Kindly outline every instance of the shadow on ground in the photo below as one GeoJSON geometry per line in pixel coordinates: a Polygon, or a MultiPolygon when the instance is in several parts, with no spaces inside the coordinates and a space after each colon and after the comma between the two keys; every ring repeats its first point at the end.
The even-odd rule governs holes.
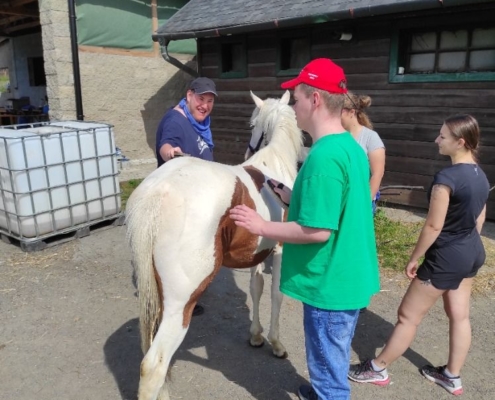
{"type": "MultiPolygon", "coordinates": [[[[367,309],[360,314],[352,344],[352,348],[356,353],[360,361],[374,358],[385,345],[395,326],[378,315],[367,309]]],[[[421,355],[409,348],[402,356],[418,368],[431,363],[421,355]]]]}
{"type": "Polygon", "coordinates": [[[123,400],[133,400],[137,398],[140,372],[140,364],[143,356],[140,345],[139,328],[139,320],[136,318],[128,321],[124,324],[108,338],[104,346],[105,361],[107,366],[113,374],[123,400]]]}
{"type": "MultiPolygon", "coordinates": [[[[174,376],[178,379],[184,379],[181,375],[186,369],[195,387],[204,385],[205,397],[208,391],[212,391],[212,398],[229,398],[224,388],[211,385],[204,376],[194,375],[198,368],[217,371],[224,375],[227,381],[244,388],[256,400],[288,400],[292,398],[289,393],[294,393],[299,385],[308,382],[299,375],[289,359],[279,359],[272,355],[271,346],[267,343],[261,348],[253,348],[249,346],[250,310],[246,304],[247,296],[245,292],[238,288],[231,270],[223,268],[199,301],[205,307],[205,313],[193,319],[185,339],[173,358],[172,367],[171,395],[181,396],[174,392],[174,376]],[[184,365],[184,362],[195,364],[194,366],[184,365]]],[[[113,374],[123,399],[134,399],[137,395],[140,363],[143,355],[140,348],[137,319],[131,319],[110,336],[104,347],[106,364],[113,374]]],[[[270,281],[271,277],[265,275],[265,296],[269,296],[270,281]]]]}
{"type": "MultiPolygon", "coordinates": [[[[246,293],[238,288],[234,280],[232,271],[224,268],[204,295],[201,302],[205,306],[206,312],[203,316],[194,319],[186,338],[176,355],[176,359],[192,362],[206,368],[221,372],[227,380],[245,388],[253,398],[260,400],[276,400],[292,399],[288,393],[293,393],[300,383],[307,382],[297,372],[289,359],[279,359],[272,355],[271,346],[267,343],[261,348],[252,348],[249,344],[250,311],[246,304],[247,297],[246,293]],[[191,350],[204,346],[206,357],[195,355],[191,350]]],[[[265,275],[265,291],[264,296],[268,296],[272,276],[265,275]]],[[[265,334],[269,327],[265,326],[265,334]]],[[[245,273],[250,274],[247,269],[245,273]]]]}

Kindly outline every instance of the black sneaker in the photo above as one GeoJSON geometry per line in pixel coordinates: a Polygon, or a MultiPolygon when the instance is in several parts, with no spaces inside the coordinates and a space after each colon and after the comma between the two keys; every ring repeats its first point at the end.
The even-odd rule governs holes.
{"type": "Polygon", "coordinates": [[[461,380],[459,376],[451,378],[446,376],[444,372],[446,366],[434,367],[430,365],[425,365],[427,366],[422,367],[420,371],[425,378],[441,386],[450,393],[454,395],[462,395],[463,391],[461,380]]]}
{"type": "Polygon", "coordinates": [[[300,400],[318,400],[318,396],[312,387],[307,385],[301,385],[299,388],[298,392],[298,396],[300,400]]]}
{"type": "Polygon", "coordinates": [[[389,384],[390,380],[386,367],[380,371],[376,371],[374,370],[370,360],[367,360],[359,364],[355,364],[350,366],[348,374],[348,378],[354,382],[363,383],[370,383],[381,386],[385,386],[389,384]]]}
{"type": "Polygon", "coordinates": [[[198,316],[203,314],[205,310],[204,311],[204,307],[198,304],[197,303],[194,307],[192,314],[192,316],[198,316]]]}

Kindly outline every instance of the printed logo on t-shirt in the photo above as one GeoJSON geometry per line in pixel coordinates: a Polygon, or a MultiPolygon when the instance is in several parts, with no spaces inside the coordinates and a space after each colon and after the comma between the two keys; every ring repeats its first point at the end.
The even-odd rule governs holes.
{"type": "Polygon", "coordinates": [[[198,146],[199,154],[202,154],[204,150],[208,148],[208,145],[206,143],[202,138],[198,136],[197,142],[198,146]]]}

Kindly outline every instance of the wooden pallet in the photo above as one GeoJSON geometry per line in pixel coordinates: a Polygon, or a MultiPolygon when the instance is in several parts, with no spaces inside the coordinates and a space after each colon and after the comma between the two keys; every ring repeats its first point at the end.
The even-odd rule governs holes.
{"type": "Polygon", "coordinates": [[[89,236],[92,232],[104,230],[117,226],[122,226],[125,221],[125,215],[121,213],[112,218],[106,219],[102,221],[94,221],[94,223],[85,224],[84,226],[75,226],[72,230],[54,234],[49,236],[36,239],[13,238],[3,233],[0,233],[0,239],[5,243],[19,246],[24,252],[33,252],[38,251],[64,243],[69,241],[87,236],[89,236]]]}

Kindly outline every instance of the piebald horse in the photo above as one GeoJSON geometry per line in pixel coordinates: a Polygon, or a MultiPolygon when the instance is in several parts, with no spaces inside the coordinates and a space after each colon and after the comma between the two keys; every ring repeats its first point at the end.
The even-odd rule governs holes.
{"type": "Polygon", "coordinates": [[[256,106],[251,118],[252,136],[247,154],[255,153],[241,165],[231,166],[190,157],[175,158],[153,172],[138,186],[129,199],[126,212],[128,238],[131,247],[139,294],[141,342],[144,358],[142,362],[138,396],[140,400],[169,399],[166,376],[172,356],[182,342],[188,330],[194,305],[222,266],[233,268],[252,268],[250,290],[253,300],[253,319],[250,329],[250,344],[258,347],[263,344],[262,329],[259,319],[259,303],[263,288],[262,263],[273,252],[272,281],[272,309],[270,330],[267,338],[275,355],[282,358],[288,356],[279,338],[279,313],[283,297],[279,290],[281,255],[281,246],[276,242],[251,234],[243,228],[237,227],[229,216],[229,210],[239,204],[245,204],[256,210],[266,219],[282,221],[283,210],[263,185],[268,176],[292,187],[297,173],[297,161],[302,148],[302,133],[297,126],[293,109],[288,105],[290,96],[288,90],[281,99],[261,99],[250,92],[256,106]]]}

